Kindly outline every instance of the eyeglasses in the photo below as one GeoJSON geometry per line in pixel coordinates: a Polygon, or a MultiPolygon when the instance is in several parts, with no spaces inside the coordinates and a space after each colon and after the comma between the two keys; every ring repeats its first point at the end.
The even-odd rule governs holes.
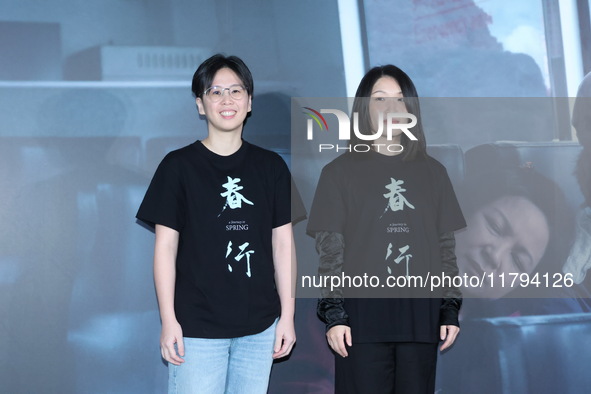
{"type": "Polygon", "coordinates": [[[204,91],[204,95],[208,97],[213,103],[218,102],[222,100],[224,91],[228,90],[230,97],[236,100],[240,100],[244,98],[247,94],[245,86],[240,85],[232,85],[226,89],[220,86],[213,86],[204,91]]]}

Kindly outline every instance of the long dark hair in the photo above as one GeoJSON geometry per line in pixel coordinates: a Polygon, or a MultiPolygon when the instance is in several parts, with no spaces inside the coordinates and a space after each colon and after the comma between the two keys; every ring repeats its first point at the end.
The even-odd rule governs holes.
{"type": "MultiPolygon", "coordinates": [[[[417,125],[410,130],[419,141],[412,141],[403,133],[401,136],[401,144],[403,148],[402,156],[403,160],[412,160],[426,157],[426,143],[421,118],[418,95],[414,84],[410,78],[404,71],[393,65],[376,66],[368,71],[362,79],[356,92],[354,101],[352,111],[359,113],[359,131],[371,132],[372,129],[369,111],[369,98],[376,82],[381,78],[386,76],[394,79],[399,83],[407,110],[417,118],[417,125]]],[[[352,131],[351,145],[363,143],[360,139],[355,136],[352,131]]]]}

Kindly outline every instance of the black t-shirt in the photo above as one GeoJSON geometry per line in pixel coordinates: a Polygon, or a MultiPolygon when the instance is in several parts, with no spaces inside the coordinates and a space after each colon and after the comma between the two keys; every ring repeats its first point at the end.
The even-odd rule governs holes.
{"type": "Polygon", "coordinates": [[[441,275],[442,270],[439,241],[440,234],[464,228],[465,222],[446,170],[440,163],[431,157],[404,162],[400,156],[387,156],[372,151],[367,153],[345,153],[324,167],[314,198],[307,229],[310,235],[322,230],[344,234],[345,244],[343,274],[351,278],[365,275],[378,277],[381,283],[376,289],[369,286],[343,288],[345,310],[348,314],[354,342],[438,342],[440,292],[432,293],[413,285],[402,288],[390,288],[385,284],[388,277],[441,275]]]}
{"type": "Polygon", "coordinates": [[[280,313],[280,304],[275,285],[272,246],[272,229],[291,222],[290,197],[291,177],[287,166],[279,155],[243,141],[239,150],[230,156],[220,156],[207,149],[201,142],[197,142],[168,154],[159,165],[137,214],[137,218],[151,225],[160,224],[178,231],[180,235],[176,262],[175,313],[186,337],[212,338],[233,338],[258,333],[270,326],[280,313]]]}

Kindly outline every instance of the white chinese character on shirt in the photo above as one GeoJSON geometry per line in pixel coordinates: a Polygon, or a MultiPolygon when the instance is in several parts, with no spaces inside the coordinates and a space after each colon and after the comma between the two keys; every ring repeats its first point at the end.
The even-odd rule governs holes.
{"type": "MultiPolygon", "coordinates": [[[[409,244],[398,249],[400,253],[398,257],[394,259],[395,264],[400,264],[401,261],[405,260],[406,264],[406,276],[409,277],[409,269],[410,259],[412,258],[412,254],[405,254],[409,249],[409,244]]],[[[392,247],[393,247],[392,243],[389,243],[385,260],[387,261],[390,256],[391,256],[392,252],[392,247]]],[[[389,265],[386,266],[389,275],[391,275],[392,271],[389,265]]]]}
{"type": "MultiPolygon", "coordinates": [[[[246,263],[247,267],[246,276],[251,277],[250,259],[250,255],[256,252],[252,250],[245,251],[249,245],[249,242],[246,242],[239,246],[240,252],[233,258],[237,261],[239,261],[246,256],[246,263]]],[[[226,260],[232,251],[232,241],[229,241],[228,246],[227,244],[226,260]]],[[[228,263],[228,270],[232,273],[233,269],[230,263],[228,263]]]]}
{"type": "Polygon", "coordinates": [[[395,212],[403,209],[405,205],[412,209],[416,208],[401,194],[407,190],[402,187],[404,181],[391,178],[391,183],[385,186],[390,192],[383,195],[388,201],[385,209],[381,217],[387,212],[388,208],[395,212]]]}
{"type": "Polygon", "coordinates": [[[221,214],[228,206],[232,209],[242,208],[242,201],[250,205],[254,205],[254,203],[245,198],[239,191],[243,189],[243,186],[239,186],[240,178],[232,178],[229,176],[227,176],[227,183],[221,185],[227,190],[219,195],[226,198],[226,202],[222,210],[218,216],[218,218],[221,214]]]}

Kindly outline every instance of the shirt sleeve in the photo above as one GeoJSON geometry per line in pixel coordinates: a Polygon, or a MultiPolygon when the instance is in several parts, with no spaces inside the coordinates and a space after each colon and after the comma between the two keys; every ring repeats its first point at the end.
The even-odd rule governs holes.
{"type": "Polygon", "coordinates": [[[169,154],[163,160],[158,167],[137,213],[136,218],[148,224],[153,227],[157,224],[163,225],[180,232],[184,225],[185,202],[183,182],[180,173],[180,167],[178,162],[169,154]]]}
{"type": "Polygon", "coordinates": [[[325,167],[322,171],[315,193],[311,209],[307,227],[307,232],[310,236],[314,237],[317,232],[322,231],[334,232],[344,234],[345,232],[346,205],[344,199],[343,188],[339,181],[338,176],[332,168],[325,167]]]}
{"type": "Polygon", "coordinates": [[[275,184],[275,195],[273,217],[273,229],[291,222],[294,224],[306,218],[306,210],[299,193],[291,176],[289,169],[281,157],[277,155],[278,160],[275,168],[278,169],[275,184]]]}
{"type": "Polygon", "coordinates": [[[442,173],[440,177],[440,197],[438,215],[438,233],[441,234],[461,229],[465,227],[466,223],[458,202],[457,198],[445,167],[442,166],[442,173]]]}
{"type": "MultiPolygon", "coordinates": [[[[320,231],[316,233],[316,249],[319,255],[320,261],[318,272],[320,277],[333,276],[339,276],[342,272],[342,268],[344,256],[344,238],[341,234],[330,232],[320,231]]],[[[317,307],[317,314],[322,321],[326,324],[326,331],[337,325],[349,325],[348,316],[344,307],[344,301],[341,287],[330,290],[326,287],[320,289],[322,297],[318,300],[317,307]]]]}
{"type": "MultiPolygon", "coordinates": [[[[462,294],[460,288],[450,283],[448,287],[446,284],[443,288],[443,297],[440,309],[440,325],[454,325],[459,327],[459,313],[462,303],[462,294]]],[[[446,275],[453,278],[459,274],[455,252],[455,240],[453,232],[448,232],[440,235],[439,241],[443,272],[446,275]]]]}

